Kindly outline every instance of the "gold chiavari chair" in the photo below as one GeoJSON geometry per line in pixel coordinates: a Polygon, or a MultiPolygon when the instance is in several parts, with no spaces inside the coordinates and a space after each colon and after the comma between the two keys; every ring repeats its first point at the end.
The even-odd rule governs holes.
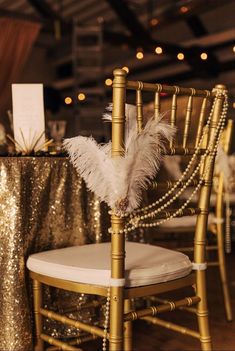
{"type": "MultiPolygon", "coordinates": [[[[230,207],[228,202],[229,198],[229,179],[224,178],[229,177],[228,166],[228,155],[230,150],[233,125],[233,120],[228,120],[226,127],[222,134],[220,145],[221,149],[219,158],[223,158],[225,159],[215,163],[222,163],[215,168],[213,179],[213,192],[210,201],[210,212],[208,218],[208,232],[213,234],[217,244],[212,245],[208,243],[206,247],[208,254],[208,259],[207,266],[217,267],[219,268],[220,278],[222,288],[226,317],[228,321],[232,321],[233,317],[231,301],[229,289],[229,284],[227,274],[226,261],[225,252],[231,253],[230,213],[230,207]],[[217,251],[217,260],[213,261],[209,259],[212,251],[217,251]]],[[[155,237],[154,236],[150,237],[151,243],[158,244],[157,236],[160,232],[167,234],[172,233],[176,234],[183,233],[192,233],[195,231],[196,221],[196,216],[188,218],[183,217],[174,219],[170,222],[164,223],[159,229],[155,237]]],[[[180,247],[179,250],[189,254],[193,252],[194,248],[189,246],[187,247],[180,247]]],[[[188,193],[183,194],[183,198],[187,198],[188,193]]],[[[197,201],[197,196],[192,201],[197,201]]]]}
{"type": "MultiPolygon", "coordinates": [[[[142,107],[142,91],[152,93],[155,101],[155,118],[159,119],[161,93],[165,93],[172,97],[171,122],[172,128],[177,122],[177,95],[184,95],[189,98],[182,140],[177,140],[178,131],[164,151],[168,156],[177,154],[190,159],[181,179],[172,185],[167,182],[158,183],[159,187],[164,190],[164,195],[152,203],[127,213],[130,198],[121,198],[118,202],[118,213],[114,205],[111,214],[111,243],[92,244],[44,252],[30,256],[27,262],[34,289],[34,310],[37,340],[35,350],[42,351],[46,342],[53,345],[53,349],[74,350],[82,350],[72,340],[70,344],[47,335],[42,330],[42,317],[51,318],[89,333],[94,336],[103,338],[103,350],[106,350],[106,340],[109,344],[109,351],[132,351],[132,322],[140,318],[162,326],[162,320],[157,317],[160,313],[196,305],[199,331],[196,331],[171,323],[171,329],[182,332],[200,340],[202,350],[212,350],[211,339],[209,330],[206,291],[206,281],[205,244],[210,196],[215,154],[226,119],[227,103],[227,93],[224,85],[218,85],[211,91],[131,81],[126,79],[126,71],[119,69],[114,70],[113,91],[112,132],[111,154],[114,164],[125,158],[124,132],[126,95],[129,90],[136,92],[137,120],[138,140],[143,140],[152,133],[147,134],[142,122],[143,118],[142,107]],[[193,264],[183,253],[151,245],[131,242],[125,240],[128,235],[139,228],[153,228],[174,217],[197,214],[197,221],[195,235],[195,251],[193,264]],[[88,325],[43,307],[41,288],[42,284],[80,293],[102,296],[107,298],[104,328],[98,325],[88,325]],[[150,296],[185,288],[193,285],[192,296],[137,310],[132,303],[133,299],[150,296]],[[189,208],[187,200],[181,208],[169,209],[186,186],[193,183],[194,185],[192,196],[200,189],[199,202],[195,208],[189,208]],[[190,133],[190,126],[194,99],[199,99],[203,101],[197,132],[194,136],[194,145],[190,133]],[[206,148],[202,147],[203,132],[206,128],[208,135],[206,148]],[[206,113],[205,105],[210,102],[212,106],[209,114],[206,113]],[[200,176],[197,180],[193,178],[198,172],[201,168],[200,176]]],[[[89,171],[86,177],[90,177],[89,171]]]]}

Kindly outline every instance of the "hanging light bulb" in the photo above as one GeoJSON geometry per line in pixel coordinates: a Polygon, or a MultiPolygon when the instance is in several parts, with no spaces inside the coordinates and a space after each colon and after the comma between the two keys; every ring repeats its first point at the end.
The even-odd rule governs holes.
{"type": "Polygon", "coordinates": [[[202,60],[207,60],[208,56],[207,53],[203,52],[203,54],[202,52],[200,56],[202,60]]]}
{"type": "Polygon", "coordinates": [[[190,9],[186,6],[182,6],[180,9],[180,12],[183,13],[187,13],[189,10],[190,9]]]}
{"type": "Polygon", "coordinates": [[[159,23],[159,20],[155,18],[152,18],[150,21],[150,25],[154,27],[155,26],[159,23]]]}
{"type": "Polygon", "coordinates": [[[72,102],[72,98],[68,96],[69,97],[65,97],[64,101],[66,105],[70,105],[72,102]]]}
{"type": "Polygon", "coordinates": [[[112,79],[108,78],[105,80],[105,85],[107,86],[111,86],[112,84],[112,79]]]}
{"type": "Polygon", "coordinates": [[[143,59],[144,55],[142,51],[143,50],[138,49],[136,54],[136,58],[140,60],[143,59]]]}
{"type": "Polygon", "coordinates": [[[177,59],[181,61],[184,60],[184,54],[182,53],[178,53],[177,55],[177,59]]]}
{"type": "Polygon", "coordinates": [[[86,95],[83,93],[79,93],[78,96],[78,100],[80,101],[84,101],[86,99],[86,95]]]}
{"type": "Polygon", "coordinates": [[[159,55],[163,53],[163,51],[162,47],[158,46],[155,48],[155,53],[159,55]]]}

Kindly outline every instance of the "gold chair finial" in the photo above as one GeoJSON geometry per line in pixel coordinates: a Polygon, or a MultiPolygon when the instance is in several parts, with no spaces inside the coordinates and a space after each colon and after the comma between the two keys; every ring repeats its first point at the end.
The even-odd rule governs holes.
{"type": "Polygon", "coordinates": [[[116,76],[121,76],[126,77],[127,73],[126,70],[118,68],[116,68],[115,70],[114,68],[113,75],[116,76]]]}

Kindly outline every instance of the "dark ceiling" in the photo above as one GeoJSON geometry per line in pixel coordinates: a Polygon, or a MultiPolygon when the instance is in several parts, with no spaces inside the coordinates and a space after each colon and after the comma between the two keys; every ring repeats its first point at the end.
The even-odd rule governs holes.
{"type": "Polygon", "coordinates": [[[80,25],[93,25],[102,20],[104,31],[104,78],[111,76],[113,68],[117,66],[128,66],[130,70],[130,77],[133,79],[174,83],[201,85],[210,88],[219,81],[228,85],[231,95],[235,97],[235,53],[233,49],[235,45],[235,27],[234,23],[235,1],[223,0],[141,0],[63,0],[59,1],[47,0],[0,0],[0,12],[5,16],[13,16],[41,22],[43,26],[37,45],[43,46],[49,50],[54,49],[53,59],[58,73],[54,86],[60,89],[68,89],[73,84],[72,69],[71,35],[73,19],[76,17],[80,25]],[[59,23],[61,30],[61,41],[55,41],[54,23],[59,23]],[[137,60],[135,56],[137,48],[142,49],[145,57],[141,60],[137,60]],[[154,51],[157,45],[163,49],[162,55],[157,55],[154,51]],[[176,58],[179,52],[184,54],[184,60],[180,61],[176,58]],[[208,55],[207,60],[202,60],[200,56],[203,52],[208,55]]]}

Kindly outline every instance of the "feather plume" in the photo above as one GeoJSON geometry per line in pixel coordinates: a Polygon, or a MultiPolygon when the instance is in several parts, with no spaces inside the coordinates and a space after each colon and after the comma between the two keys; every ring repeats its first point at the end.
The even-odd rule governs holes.
{"type": "Polygon", "coordinates": [[[129,144],[124,158],[118,161],[118,164],[120,168],[119,173],[123,180],[123,186],[120,190],[118,202],[115,203],[115,207],[117,211],[122,211],[122,204],[124,203],[126,207],[124,211],[130,212],[139,206],[143,189],[146,189],[158,170],[161,162],[165,147],[164,148],[165,141],[170,139],[176,130],[168,124],[161,121],[161,118],[157,120],[152,118],[147,123],[143,131],[139,134],[132,130],[129,137],[129,144]]]}
{"type": "MultiPolygon", "coordinates": [[[[127,150],[130,140],[130,139],[133,133],[138,131],[137,130],[136,115],[137,113],[136,106],[131,104],[125,104],[125,116],[126,120],[125,127],[125,145],[127,150]]],[[[112,122],[112,103],[111,103],[106,107],[106,111],[103,115],[102,119],[106,122],[112,122]]]]}
{"type": "Polygon", "coordinates": [[[96,193],[103,201],[109,202],[109,193],[111,189],[111,185],[110,182],[114,175],[114,165],[110,156],[110,150],[111,144],[109,143],[103,146],[99,146],[93,138],[79,136],[64,140],[63,145],[67,151],[70,157],[71,161],[79,173],[83,178],[87,184],[88,188],[92,191],[96,193]]]}
{"type": "Polygon", "coordinates": [[[112,103],[109,103],[105,108],[105,112],[102,117],[102,120],[105,122],[111,122],[112,120],[112,103]]]}
{"type": "Polygon", "coordinates": [[[160,118],[157,120],[152,118],[147,123],[141,133],[137,134],[136,128],[132,127],[129,131],[128,142],[126,146],[126,152],[124,157],[111,159],[111,143],[99,146],[94,139],[80,136],[69,139],[65,139],[63,145],[68,152],[72,162],[85,181],[89,189],[97,194],[101,200],[107,202],[110,207],[114,209],[117,214],[128,213],[132,211],[138,207],[140,203],[142,190],[147,187],[150,181],[155,175],[159,167],[164,149],[164,141],[172,138],[175,130],[168,123],[164,122],[160,118]]]}

